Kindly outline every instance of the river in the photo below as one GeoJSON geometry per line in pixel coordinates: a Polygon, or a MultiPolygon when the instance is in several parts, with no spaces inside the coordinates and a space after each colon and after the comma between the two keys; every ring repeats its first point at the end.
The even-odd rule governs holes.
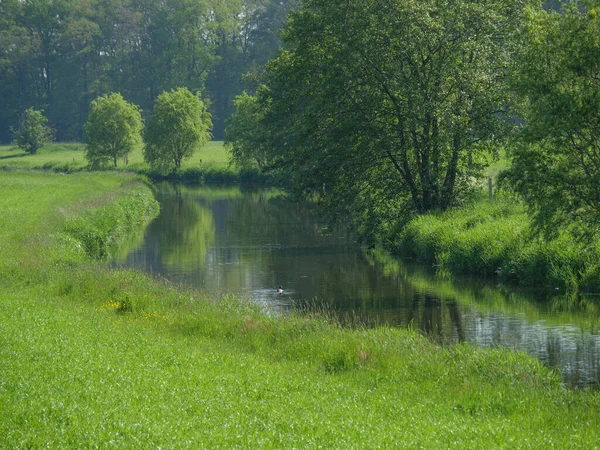
{"type": "Polygon", "coordinates": [[[559,292],[525,291],[478,279],[442,276],[433,268],[394,259],[381,252],[363,252],[345,232],[331,230],[321,222],[311,206],[294,204],[275,190],[242,191],[237,187],[176,187],[166,183],[158,186],[157,197],[162,211],[136,243],[132,242],[117,255],[115,264],[138,268],[171,280],[212,292],[241,294],[260,304],[269,311],[281,313],[300,307],[325,308],[348,323],[384,324],[417,329],[444,345],[459,342],[466,342],[485,347],[502,346],[530,353],[551,367],[560,369],[565,384],[572,387],[598,387],[600,383],[600,300],[593,297],[572,299],[559,292]]]}

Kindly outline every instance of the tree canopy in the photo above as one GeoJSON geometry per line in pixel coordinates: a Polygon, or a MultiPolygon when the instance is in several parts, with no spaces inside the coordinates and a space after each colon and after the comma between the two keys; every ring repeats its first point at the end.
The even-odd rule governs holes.
{"type": "Polygon", "coordinates": [[[266,168],[269,156],[268,145],[268,138],[265,132],[261,127],[261,123],[264,118],[265,111],[265,107],[258,101],[258,97],[249,95],[245,91],[234,99],[236,110],[228,119],[226,123],[225,136],[225,144],[231,153],[230,161],[240,167],[248,168],[257,167],[262,170],[266,168]]]}
{"type": "Polygon", "coordinates": [[[354,220],[371,220],[375,217],[448,208],[467,194],[473,185],[472,180],[480,174],[482,155],[503,138],[513,125],[506,115],[508,96],[506,78],[513,68],[514,36],[523,19],[525,2],[521,0],[485,1],[464,0],[456,1],[376,0],[368,2],[356,0],[305,0],[300,11],[292,14],[284,33],[285,49],[268,65],[265,90],[259,97],[266,112],[260,126],[269,136],[269,146],[274,167],[285,167],[296,193],[319,193],[330,212],[354,220]]]}
{"type": "Polygon", "coordinates": [[[194,95],[187,88],[179,88],[159,95],[155,103],[153,116],[149,120],[145,136],[144,159],[155,169],[163,170],[178,169],[184,159],[192,156],[196,147],[201,146],[210,140],[212,127],[211,116],[204,103],[198,95],[194,95]]]}
{"type": "Polygon", "coordinates": [[[159,1],[98,0],[1,0],[0,8],[0,142],[10,141],[9,129],[18,125],[19,114],[29,107],[44,109],[59,140],[81,140],[91,100],[111,92],[118,92],[149,114],[155,99],[161,92],[183,86],[193,91],[201,90],[210,99],[217,126],[215,130],[218,137],[222,137],[224,120],[232,112],[234,95],[254,88],[242,79],[242,74],[259,69],[279,47],[279,33],[289,10],[297,5],[297,0],[221,0],[217,2],[205,0],[159,1]]]}
{"type": "Polygon", "coordinates": [[[527,102],[522,113],[524,121],[511,155],[511,169],[506,175],[511,184],[523,197],[531,207],[539,229],[552,236],[560,227],[574,225],[577,233],[589,234],[598,231],[600,221],[600,6],[597,1],[574,2],[564,13],[533,11],[523,31],[518,71],[515,80],[515,88],[527,102]]]}
{"type": "Polygon", "coordinates": [[[86,158],[93,167],[101,166],[110,160],[116,168],[118,159],[125,158],[142,139],[141,133],[143,129],[143,123],[139,107],[128,102],[118,93],[113,93],[98,98],[92,101],[90,114],[85,125],[86,158]]]}

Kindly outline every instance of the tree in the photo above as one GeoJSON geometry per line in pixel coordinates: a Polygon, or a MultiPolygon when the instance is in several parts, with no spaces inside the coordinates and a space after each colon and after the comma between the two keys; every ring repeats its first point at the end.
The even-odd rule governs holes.
{"type": "Polygon", "coordinates": [[[0,98],[2,98],[2,106],[0,110],[0,142],[9,142],[12,138],[10,129],[18,127],[22,112],[28,105],[39,105],[43,103],[34,90],[27,88],[31,81],[32,74],[31,61],[35,40],[24,26],[16,20],[21,14],[22,4],[17,0],[7,0],[0,3],[0,98]]]}
{"type": "Polygon", "coordinates": [[[93,100],[91,104],[91,111],[85,126],[86,158],[92,167],[104,166],[109,160],[116,167],[119,158],[126,158],[137,143],[141,142],[141,136],[143,125],[140,108],[128,102],[118,93],[112,93],[93,100]]]}
{"type": "Polygon", "coordinates": [[[600,228],[600,114],[600,7],[597,1],[574,2],[564,13],[538,11],[532,12],[523,31],[519,68],[515,82],[516,92],[527,100],[523,114],[523,123],[512,153],[512,164],[505,176],[531,207],[537,230],[552,236],[559,229],[570,227],[576,234],[592,236],[600,228]]]}
{"type": "Polygon", "coordinates": [[[202,91],[211,102],[216,134],[222,138],[224,121],[232,111],[233,98],[249,86],[241,81],[242,74],[259,67],[273,54],[279,43],[279,32],[288,10],[297,4],[297,0],[180,0],[174,1],[150,0],[140,1],[117,0],[0,0],[0,142],[10,141],[10,127],[17,127],[19,113],[29,106],[43,107],[60,140],[81,140],[91,100],[106,93],[117,92],[146,111],[150,111],[158,93],[183,85],[193,92],[202,91]]]}
{"type": "Polygon", "coordinates": [[[378,221],[377,217],[390,217],[451,207],[469,193],[490,149],[503,138],[513,125],[506,115],[507,96],[506,79],[512,68],[514,36],[523,16],[525,0],[446,1],[388,0],[306,0],[299,12],[293,13],[284,34],[286,49],[268,66],[267,79],[269,94],[263,103],[266,113],[261,125],[269,136],[274,166],[288,172],[295,191],[304,194],[317,192],[331,213],[354,221],[378,221]]]}
{"type": "Polygon", "coordinates": [[[241,95],[237,96],[234,102],[236,110],[226,121],[225,138],[225,145],[229,148],[231,157],[231,162],[239,167],[246,168],[258,167],[261,171],[266,167],[268,155],[267,140],[265,134],[260,125],[264,117],[264,109],[256,96],[250,96],[244,91],[241,95]]]}
{"type": "Polygon", "coordinates": [[[214,135],[218,139],[222,139],[226,119],[233,113],[235,96],[240,94],[244,89],[253,91],[256,87],[248,75],[261,71],[265,63],[274,56],[279,47],[281,39],[280,31],[285,24],[289,11],[298,7],[298,0],[246,0],[242,2],[224,2],[216,8],[215,15],[218,21],[214,35],[214,51],[217,59],[207,80],[207,89],[213,104],[214,135]]]}
{"type": "Polygon", "coordinates": [[[53,140],[54,132],[47,124],[48,120],[43,114],[43,110],[37,110],[33,108],[29,108],[24,112],[17,130],[13,130],[13,137],[19,148],[31,154],[35,154],[37,150],[53,140]]]}
{"type": "Polygon", "coordinates": [[[193,94],[185,88],[174,90],[160,94],[155,103],[153,115],[148,124],[145,137],[146,143],[144,150],[144,160],[156,169],[165,170],[174,168],[179,169],[183,160],[192,156],[196,148],[203,145],[209,141],[211,136],[210,132],[212,127],[211,116],[204,103],[199,96],[193,94]]]}

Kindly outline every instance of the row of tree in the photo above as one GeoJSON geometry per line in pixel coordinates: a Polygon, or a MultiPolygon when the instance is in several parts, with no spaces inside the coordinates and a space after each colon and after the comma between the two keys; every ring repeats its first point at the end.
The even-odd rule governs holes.
{"type": "MultiPolygon", "coordinates": [[[[118,93],[107,94],[92,101],[90,114],[84,126],[86,149],[85,156],[91,168],[99,169],[111,165],[117,168],[119,160],[127,161],[129,155],[137,144],[145,141],[143,153],[145,161],[156,171],[166,173],[174,169],[179,169],[183,160],[192,156],[196,148],[205,144],[211,139],[212,119],[202,99],[185,88],[178,89],[161,93],[156,99],[154,110],[144,134],[144,124],[141,108],[127,101],[118,93]]],[[[47,143],[52,141],[54,133],[42,111],[30,107],[23,115],[18,128],[12,130],[15,141],[20,148],[32,154],[47,143]]]]}
{"type": "Polygon", "coordinates": [[[111,92],[119,92],[129,101],[140,106],[145,114],[150,114],[155,100],[160,93],[183,86],[193,92],[202,91],[211,102],[209,106],[213,116],[215,137],[221,137],[225,119],[233,109],[233,98],[245,88],[252,89],[252,76],[243,81],[242,75],[259,69],[279,48],[279,33],[289,10],[297,5],[297,0],[174,0],[170,1],[150,0],[1,0],[0,5],[0,142],[9,142],[11,127],[17,127],[20,115],[28,108],[43,109],[59,140],[81,140],[92,99],[111,92]]]}
{"type": "Polygon", "coordinates": [[[389,232],[388,227],[421,212],[446,209],[468,198],[485,166],[500,148],[507,148],[513,163],[507,177],[534,209],[540,225],[550,232],[555,225],[569,223],[596,230],[600,221],[600,9],[598,0],[576,1],[560,12],[545,10],[534,0],[304,0],[299,11],[292,13],[284,34],[284,49],[268,65],[263,85],[254,96],[244,94],[236,97],[237,112],[229,119],[226,138],[238,163],[287,173],[294,191],[301,195],[316,195],[333,218],[350,218],[356,229],[371,237],[389,232]]]}
{"type": "MultiPolygon", "coordinates": [[[[154,171],[165,173],[180,168],[183,160],[193,156],[195,150],[208,142],[211,137],[212,122],[211,115],[199,95],[194,95],[185,87],[159,94],[155,102],[154,111],[145,129],[141,109],[136,105],[125,100],[121,94],[113,93],[102,96],[92,101],[90,114],[84,126],[86,149],[85,156],[91,168],[100,169],[111,165],[117,168],[119,160],[127,161],[129,155],[137,144],[145,142],[143,153],[144,159],[154,171]]],[[[15,142],[23,150],[33,154],[40,148],[53,139],[54,133],[42,111],[30,107],[24,113],[17,129],[12,129],[15,142]]]]}
{"type": "MultiPolygon", "coordinates": [[[[154,107],[154,112],[149,121],[144,134],[145,147],[143,151],[144,159],[155,170],[163,172],[180,168],[182,161],[192,156],[196,148],[203,145],[210,140],[212,124],[210,115],[200,97],[193,94],[186,88],[179,88],[175,90],[164,92],[157,97],[154,107]]],[[[118,92],[95,99],[92,103],[91,112],[85,125],[86,157],[92,167],[103,167],[110,163],[116,168],[119,159],[126,159],[136,144],[142,141],[142,134],[144,127],[140,107],[128,102],[118,92]]]]}

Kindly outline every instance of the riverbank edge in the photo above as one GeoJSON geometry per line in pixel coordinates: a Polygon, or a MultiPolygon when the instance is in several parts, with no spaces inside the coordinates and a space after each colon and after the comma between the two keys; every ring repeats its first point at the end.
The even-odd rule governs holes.
{"type": "Polygon", "coordinates": [[[600,292],[600,242],[596,240],[590,243],[578,241],[566,230],[560,230],[554,238],[547,238],[534,232],[525,206],[515,197],[508,195],[499,195],[492,201],[481,197],[462,207],[442,212],[429,213],[412,219],[399,231],[390,233],[382,241],[382,246],[400,259],[407,259],[436,266],[441,274],[456,275],[471,275],[500,281],[508,285],[556,289],[571,295],[600,292]]]}
{"type": "MultiPolygon", "coordinates": [[[[530,431],[547,443],[560,440],[566,429],[549,420],[559,412],[568,409],[589,420],[598,421],[600,395],[592,392],[566,392],[560,385],[558,377],[529,356],[504,350],[477,349],[467,345],[445,348],[431,343],[415,332],[385,328],[348,330],[341,327],[324,311],[275,317],[242,300],[228,296],[215,298],[158,280],[135,271],[113,269],[100,262],[102,252],[89,251],[88,246],[71,231],[68,224],[75,222],[79,231],[110,230],[105,242],[124,236],[122,223],[140,223],[141,218],[152,214],[151,202],[145,200],[140,208],[139,197],[151,198],[149,188],[136,186],[134,196],[124,195],[121,202],[111,201],[101,206],[82,210],[63,223],[53,239],[45,260],[38,262],[38,270],[23,273],[19,262],[9,265],[13,268],[11,291],[17,288],[21,296],[42,296],[46,299],[41,305],[56,303],[75,306],[75,314],[101,314],[114,327],[149,327],[158,331],[158,335],[175,333],[187,342],[207,340],[224,343],[233,352],[257,354],[275,364],[299,364],[309,381],[318,385],[323,378],[338,377],[341,383],[373,388],[375,380],[385,394],[396,396],[402,407],[411,410],[416,406],[414,396],[405,397],[400,394],[410,386],[411,392],[422,391],[422,401],[440,406],[447,410],[450,432],[462,437],[463,445],[473,434],[483,436],[491,424],[508,418],[529,421],[530,431]],[[118,218],[128,210],[126,206],[135,196],[136,211],[129,220],[102,221],[107,213],[118,218]],[[465,434],[455,422],[466,419],[474,426],[465,434]],[[553,426],[544,429],[544,421],[553,426]]],[[[597,436],[584,422],[567,420],[564,425],[580,431],[582,445],[597,436]]],[[[40,354],[55,351],[52,342],[63,342],[62,330],[56,329],[49,349],[32,349],[40,354]]],[[[0,421],[9,427],[19,423],[19,418],[5,415],[0,421]]],[[[501,438],[513,442],[523,438],[514,430],[501,438]]],[[[5,391],[2,396],[13,403],[19,400],[5,391]]],[[[20,429],[21,434],[36,433],[35,429],[20,429]]],[[[93,358],[85,370],[95,371],[93,358]]],[[[65,419],[55,410],[56,417],[48,422],[65,419]]],[[[229,376],[235,376],[235,369],[227,367],[229,376]]],[[[99,429],[101,424],[91,424],[91,429],[99,429]]],[[[16,436],[13,428],[5,436],[16,436]]],[[[35,304],[35,297],[23,302],[35,304]]],[[[10,447],[18,441],[4,441],[10,447]]],[[[72,389],[80,389],[75,379],[72,389]]],[[[18,376],[26,378],[31,374],[23,373],[18,376]]],[[[70,187],[66,178],[65,189],[70,187]]]]}
{"type": "MultiPolygon", "coordinates": [[[[463,206],[443,213],[431,213],[415,218],[401,226],[393,224],[383,224],[384,231],[379,233],[377,244],[398,258],[412,260],[436,266],[440,272],[449,275],[473,275],[486,279],[493,279],[509,285],[551,289],[557,289],[570,295],[600,292],[600,242],[584,245],[575,241],[564,229],[553,239],[546,239],[531,232],[530,221],[524,207],[518,199],[498,192],[492,203],[484,195],[463,206]]],[[[117,171],[146,177],[154,182],[164,181],[201,185],[236,185],[285,188],[285,181],[272,175],[262,173],[256,169],[240,169],[223,162],[225,148],[217,142],[214,147],[212,157],[220,161],[208,160],[199,165],[191,165],[169,173],[154,172],[140,162],[140,148],[132,159],[135,163],[119,167],[117,171]]],[[[49,161],[37,163],[26,155],[20,163],[25,167],[13,166],[15,159],[11,157],[0,163],[0,169],[5,171],[20,170],[37,170],[60,173],[88,172],[87,166],[81,163],[83,144],[56,144],[52,150],[46,150],[52,156],[49,161]],[[73,153],[78,158],[70,158],[73,153]]]]}
{"type": "MultiPolygon", "coordinates": [[[[483,195],[463,206],[443,213],[430,213],[414,218],[406,224],[382,224],[376,244],[400,259],[412,260],[436,266],[440,272],[449,275],[473,275],[486,279],[495,279],[508,285],[552,289],[557,289],[570,295],[600,292],[600,241],[584,245],[575,241],[567,230],[560,230],[554,239],[546,239],[531,232],[531,222],[523,205],[518,199],[499,192],[492,203],[483,195]]],[[[191,165],[166,174],[153,171],[140,162],[141,149],[136,149],[135,163],[117,168],[119,172],[133,173],[156,182],[166,181],[185,184],[238,185],[285,188],[285,181],[275,176],[262,173],[256,169],[240,169],[224,162],[225,147],[216,142],[211,156],[199,165],[191,165]]],[[[0,169],[5,171],[20,170],[37,170],[60,173],[87,172],[87,166],[81,162],[82,144],[54,144],[55,149],[48,150],[53,157],[44,163],[23,160],[24,167],[11,166],[14,157],[6,158],[7,163],[0,162],[0,169]],[[70,158],[70,154],[77,154],[78,158],[70,158]]]]}

